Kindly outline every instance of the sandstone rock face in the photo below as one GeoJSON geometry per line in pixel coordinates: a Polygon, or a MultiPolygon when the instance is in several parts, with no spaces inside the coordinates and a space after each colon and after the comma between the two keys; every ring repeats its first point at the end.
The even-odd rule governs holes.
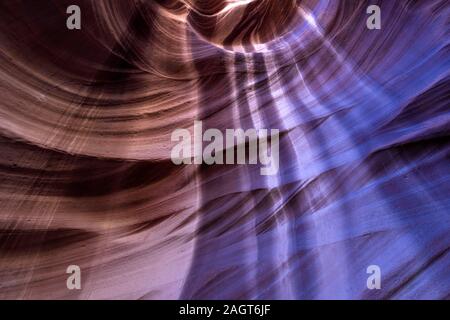
{"type": "Polygon", "coordinates": [[[17,299],[442,299],[450,296],[450,243],[449,100],[448,1],[438,0],[417,1],[245,0],[111,0],[0,1],[0,298],[17,299]],[[178,129],[192,130],[196,120],[206,129],[279,130],[279,169],[271,176],[260,175],[261,165],[213,164],[173,165],[171,133],[178,129]],[[81,29],[66,28],[67,8],[75,3],[81,8],[81,29]],[[367,29],[367,6],[377,4],[381,10],[381,28],[367,29]],[[81,274],[80,289],[66,285],[68,266],[78,266],[81,274]],[[367,270],[381,270],[381,288],[369,289],[367,270]]]}

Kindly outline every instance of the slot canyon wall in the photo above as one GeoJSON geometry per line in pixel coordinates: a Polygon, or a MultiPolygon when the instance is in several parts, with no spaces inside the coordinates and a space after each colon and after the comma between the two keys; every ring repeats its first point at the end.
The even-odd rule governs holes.
{"type": "Polygon", "coordinates": [[[220,0],[48,0],[30,1],[0,1],[0,299],[450,299],[450,189],[449,152],[450,109],[449,2],[444,0],[399,1],[277,0],[230,1],[220,0]],[[179,127],[191,130],[195,120],[201,120],[206,128],[280,129],[280,169],[275,176],[261,176],[258,165],[174,165],[171,160],[171,133],[179,127]],[[367,30],[367,6],[377,4],[382,12],[382,30],[367,30]],[[81,8],[82,30],[68,30],[66,8],[74,3],[81,8]],[[381,290],[367,290],[367,269],[371,264],[381,267],[381,290]],[[82,290],[67,290],[68,265],[80,266],[82,290]]]}

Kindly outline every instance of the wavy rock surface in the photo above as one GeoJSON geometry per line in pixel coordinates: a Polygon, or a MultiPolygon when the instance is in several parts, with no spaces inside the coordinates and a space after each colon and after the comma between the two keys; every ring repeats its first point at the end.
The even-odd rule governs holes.
{"type": "Polygon", "coordinates": [[[78,0],[26,1],[13,0],[0,2],[0,298],[19,299],[325,299],[441,299],[450,298],[450,214],[449,129],[450,63],[448,24],[450,8],[446,0],[407,1],[267,0],[240,1],[210,0],[78,0]],[[174,166],[170,160],[171,134],[177,128],[191,129],[196,119],[209,128],[276,128],[280,130],[280,170],[276,176],[261,176],[257,165],[174,166]],[[76,2],[82,10],[82,30],[71,31],[66,28],[66,8],[76,2]],[[66,267],[75,264],[82,268],[82,291],[66,289],[66,267]],[[366,7],[377,3],[382,9],[382,30],[366,29],[366,7]],[[379,265],[382,273],[382,290],[367,290],[367,266],[379,265]]]}

